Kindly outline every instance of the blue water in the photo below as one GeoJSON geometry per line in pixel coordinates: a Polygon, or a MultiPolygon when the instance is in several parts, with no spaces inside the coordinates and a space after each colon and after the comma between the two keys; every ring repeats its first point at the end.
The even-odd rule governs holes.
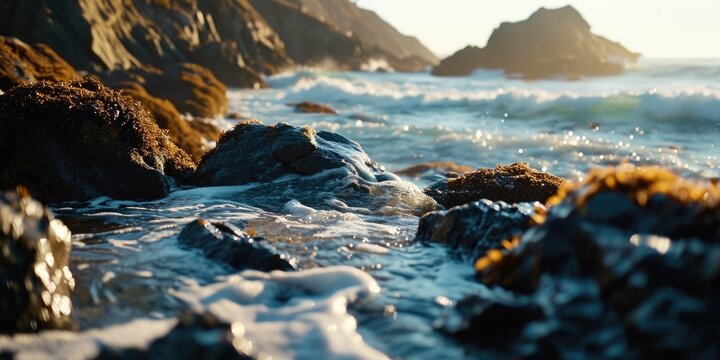
{"type": "MultiPolygon", "coordinates": [[[[228,320],[243,323],[252,354],[276,357],[357,358],[459,358],[469,357],[464,348],[434,330],[434,320],[456,301],[469,294],[492,291],[473,281],[471,263],[441,247],[412,244],[419,218],[409,215],[382,215],[363,212],[318,210],[294,201],[269,207],[282,211],[262,210],[241,199],[252,186],[184,189],[154,202],[131,202],[100,198],[87,203],[67,203],[53,209],[73,229],[73,271],[77,280],[74,315],[82,332],[73,335],[43,334],[9,342],[0,336],[0,348],[31,350],[57,357],[57,343],[78,352],[77,357],[90,356],[100,344],[143,344],[167,330],[176,313],[191,305],[205,307],[228,320]],[[323,268],[341,281],[317,290],[317,274],[300,275],[300,279],[268,278],[256,274],[238,273],[179,246],[175,238],[185,224],[198,217],[240,224],[267,238],[273,246],[296,257],[304,269],[323,268]],[[354,267],[372,276],[367,278],[342,266],[354,267]]],[[[521,161],[548,172],[577,181],[591,167],[626,162],[663,165],[687,176],[703,178],[718,177],[720,155],[720,61],[644,61],[621,76],[574,81],[552,80],[529,82],[507,79],[499,72],[480,71],[467,78],[436,78],[426,74],[343,73],[306,70],[268,78],[270,90],[230,90],[230,110],[270,123],[285,122],[338,132],[360,143],[371,157],[391,171],[430,161],[450,161],[473,167],[487,167],[521,161]],[[325,103],[337,109],[341,115],[299,114],[285,104],[305,100],[325,103]]],[[[428,185],[432,177],[404,178],[420,187],[428,185]]],[[[262,193],[252,192],[253,204],[263,204],[262,193]]],[[[216,119],[221,126],[229,128],[237,120],[216,119]]]]}

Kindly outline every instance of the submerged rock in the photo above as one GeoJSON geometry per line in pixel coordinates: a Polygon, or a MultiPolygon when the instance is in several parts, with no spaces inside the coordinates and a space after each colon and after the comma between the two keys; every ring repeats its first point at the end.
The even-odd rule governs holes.
{"type": "Polygon", "coordinates": [[[302,101],[304,102],[288,104],[288,106],[294,107],[297,112],[304,113],[310,113],[331,114],[336,115],[338,114],[336,110],[326,105],[321,104],[307,101],[302,101]]]}
{"type": "Polygon", "coordinates": [[[193,248],[201,249],[207,257],[227,264],[239,270],[251,269],[263,271],[271,271],[275,270],[290,271],[296,270],[295,260],[286,255],[278,253],[274,250],[263,245],[262,238],[249,236],[241,231],[223,223],[212,223],[202,219],[198,219],[185,226],[177,238],[181,244],[193,248]]]}
{"type": "Polygon", "coordinates": [[[33,195],[44,201],[86,200],[102,195],[122,199],[156,198],[166,196],[174,179],[185,179],[195,167],[189,156],[173,144],[138,103],[120,95],[91,78],[66,83],[53,83],[43,82],[15,87],[0,97],[0,151],[5,159],[0,170],[0,187],[13,187],[19,184],[26,185],[33,195]]]}
{"type": "Polygon", "coordinates": [[[720,355],[720,346],[715,339],[720,327],[720,227],[720,187],[716,184],[682,179],[667,170],[649,167],[640,169],[629,165],[592,171],[582,183],[564,187],[555,199],[544,222],[526,232],[517,246],[509,250],[491,250],[475,264],[479,280],[488,286],[512,293],[511,297],[499,294],[470,297],[452,314],[440,322],[445,330],[461,339],[522,357],[562,357],[643,358],[664,357],[713,358],[720,355]],[[502,343],[485,343],[479,330],[496,309],[506,303],[509,297],[515,302],[498,314],[512,320],[514,329],[502,343]],[[529,310],[536,316],[526,316],[529,310]]]}
{"type": "Polygon", "coordinates": [[[75,282],[68,263],[71,247],[70,231],[45,208],[22,191],[18,192],[0,192],[0,273],[2,277],[0,284],[0,332],[9,333],[38,331],[45,329],[65,329],[70,327],[72,306],[71,298],[75,282]]]}
{"type": "Polygon", "coordinates": [[[77,78],[79,76],[72,67],[49,47],[43,44],[38,44],[31,46],[16,38],[12,38],[0,36],[0,91],[7,90],[17,85],[45,80],[54,82],[67,81],[77,78]]]}
{"type": "Polygon", "coordinates": [[[507,203],[533,202],[538,201],[543,203],[553,196],[563,184],[564,180],[553,175],[534,170],[524,163],[517,163],[507,166],[498,165],[495,169],[482,169],[453,178],[438,182],[423,190],[439,203],[448,208],[484,199],[495,201],[503,201],[507,203]]]}
{"type": "Polygon", "coordinates": [[[223,134],[216,147],[203,158],[196,173],[196,183],[207,186],[241,185],[254,183],[252,187],[245,190],[238,196],[247,196],[242,200],[254,205],[281,211],[285,202],[295,199],[308,206],[316,208],[336,208],[361,207],[375,211],[389,211],[390,207],[400,212],[406,211],[424,213],[435,208],[435,203],[412,184],[403,181],[370,159],[359,144],[335,133],[324,131],[316,132],[309,127],[299,127],[281,123],[270,126],[255,120],[240,123],[233,129],[223,134]]]}
{"type": "Polygon", "coordinates": [[[470,258],[476,259],[491,249],[513,246],[512,239],[521,234],[530,227],[533,209],[529,206],[523,209],[516,205],[511,206],[501,202],[494,203],[487,200],[480,201],[446,210],[429,213],[421,218],[416,236],[414,241],[443,243],[454,249],[459,249],[470,258]]]}
{"type": "Polygon", "coordinates": [[[507,75],[519,74],[525,78],[531,79],[561,76],[573,78],[583,76],[603,76],[621,74],[624,70],[625,64],[637,61],[640,55],[628,50],[620,44],[592,33],[589,25],[573,7],[567,6],[557,9],[539,9],[526,20],[514,23],[502,23],[491,35],[485,48],[468,47],[443,60],[433,71],[433,75],[446,76],[460,76],[467,75],[479,68],[504,70],[507,75]]]}
{"type": "Polygon", "coordinates": [[[154,341],[145,349],[122,349],[104,348],[96,358],[105,360],[118,359],[185,359],[190,360],[201,359],[222,360],[220,359],[253,360],[251,356],[245,354],[242,350],[252,350],[252,344],[244,338],[244,326],[238,322],[231,324],[224,322],[209,312],[201,314],[188,312],[179,317],[177,325],[166,335],[154,341]]]}
{"type": "Polygon", "coordinates": [[[438,162],[428,162],[411,166],[397,171],[395,173],[417,178],[426,175],[436,173],[445,174],[449,173],[453,175],[449,177],[456,177],[455,174],[459,175],[471,172],[475,170],[473,167],[462,165],[449,161],[442,161],[438,162]]]}

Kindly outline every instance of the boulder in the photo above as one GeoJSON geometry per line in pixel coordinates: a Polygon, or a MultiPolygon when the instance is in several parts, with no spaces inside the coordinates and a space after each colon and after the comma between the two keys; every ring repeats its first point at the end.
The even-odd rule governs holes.
{"type": "Polygon", "coordinates": [[[395,175],[385,171],[383,167],[370,159],[359,144],[338,134],[326,131],[315,132],[311,127],[300,127],[282,123],[271,126],[254,120],[242,122],[231,130],[223,134],[216,147],[202,159],[195,176],[196,183],[203,186],[252,185],[238,194],[245,203],[282,212],[285,203],[294,199],[314,208],[346,209],[350,207],[361,207],[368,211],[425,213],[435,208],[435,203],[412,184],[402,181],[395,175]]]}
{"type": "Polygon", "coordinates": [[[69,329],[72,324],[71,320],[72,304],[71,297],[76,282],[68,266],[71,247],[71,233],[60,220],[54,219],[52,213],[28,195],[26,191],[22,189],[17,192],[0,192],[0,272],[2,279],[0,285],[0,333],[34,332],[46,329],[69,329]]]}
{"type": "Polygon", "coordinates": [[[239,322],[228,324],[209,312],[202,313],[186,312],[179,316],[177,325],[167,334],[155,340],[145,349],[118,349],[107,347],[103,348],[96,358],[106,360],[166,359],[191,360],[197,359],[220,360],[228,359],[235,360],[250,360],[254,358],[241,351],[245,349],[252,350],[252,345],[244,336],[244,326],[239,322]]]}
{"type": "Polygon", "coordinates": [[[263,238],[250,236],[228,224],[220,223],[212,223],[202,219],[198,219],[185,226],[178,237],[178,241],[187,247],[199,249],[209,258],[229,265],[238,270],[252,269],[267,272],[275,270],[288,271],[295,271],[297,266],[295,260],[284,254],[280,254],[275,250],[264,244],[263,238]]]}
{"type": "Polygon", "coordinates": [[[167,130],[169,136],[172,142],[191,156],[194,162],[198,162],[205,153],[211,148],[210,143],[217,140],[217,135],[220,131],[214,125],[200,121],[189,121],[184,118],[170,101],[152,96],[142,87],[134,83],[130,83],[121,93],[131,97],[135,100],[140,102],[161,129],[167,130]]]}
{"type": "Polygon", "coordinates": [[[515,163],[507,166],[498,165],[495,169],[486,168],[435,183],[423,191],[442,205],[448,208],[484,199],[495,201],[503,201],[507,203],[533,202],[538,201],[544,203],[557,192],[564,183],[564,180],[553,175],[531,169],[526,163],[515,163]]]}
{"type": "Polygon", "coordinates": [[[636,62],[640,55],[630,51],[618,43],[592,33],[590,26],[571,5],[556,9],[539,9],[526,20],[514,23],[504,23],[492,33],[485,48],[469,47],[459,51],[443,61],[433,69],[433,74],[440,76],[460,76],[467,75],[479,68],[504,70],[507,75],[518,74],[527,79],[547,78],[557,76],[573,78],[585,76],[603,76],[621,74],[628,63],[636,62]]]}
{"type": "Polygon", "coordinates": [[[453,249],[458,249],[464,256],[474,260],[491,249],[506,248],[513,246],[513,241],[517,241],[517,237],[526,231],[532,224],[533,209],[529,206],[521,207],[517,205],[509,205],[503,202],[494,203],[486,199],[447,210],[432,212],[423,216],[420,220],[414,242],[427,242],[442,243],[453,249]]]}
{"type": "Polygon", "coordinates": [[[12,187],[18,184],[26,185],[31,193],[43,201],[87,200],[102,195],[122,199],[159,198],[167,194],[175,179],[180,180],[187,178],[195,167],[187,153],[175,146],[138,103],[105,87],[97,81],[89,78],[65,83],[42,82],[15,87],[0,97],[0,152],[6,157],[0,172],[0,187],[12,187]]]}
{"type": "Polygon", "coordinates": [[[49,47],[43,44],[38,44],[31,46],[16,38],[0,36],[0,89],[5,91],[17,85],[45,80],[54,82],[67,81],[77,78],[78,75],[73,68],[49,47]]]}
{"type": "Polygon", "coordinates": [[[720,188],[717,184],[681,178],[664,168],[622,166],[591,171],[583,182],[564,187],[553,200],[545,219],[525,233],[520,241],[509,249],[491,250],[475,264],[478,280],[505,295],[493,291],[469,298],[438,323],[443,330],[459,338],[514,357],[590,357],[613,358],[692,357],[717,356],[720,352],[715,336],[720,329],[717,315],[720,310],[720,261],[720,188]],[[481,328],[489,318],[512,319],[513,329],[502,343],[483,342],[481,328]]]}
{"type": "Polygon", "coordinates": [[[293,107],[297,112],[304,113],[310,113],[329,114],[336,115],[338,114],[336,110],[326,105],[307,101],[302,101],[304,102],[287,104],[289,106],[293,107]]]}

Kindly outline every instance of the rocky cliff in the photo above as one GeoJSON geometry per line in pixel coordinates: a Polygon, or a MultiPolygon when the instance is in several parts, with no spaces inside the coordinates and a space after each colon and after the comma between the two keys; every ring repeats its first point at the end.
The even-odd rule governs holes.
{"type": "Polygon", "coordinates": [[[576,9],[570,6],[557,9],[540,8],[526,20],[514,23],[503,23],[492,33],[485,48],[468,47],[445,59],[433,70],[433,74],[443,76],[456,76],[467,75],[479,68],[501,69],[510,75],[518,75],[529,79],[559,76],[571,77],[612,75],[622,73],[626,64],[637,61],[640,55],[630,51],[621,45],[591,32],[591,28],[576,9]]]}

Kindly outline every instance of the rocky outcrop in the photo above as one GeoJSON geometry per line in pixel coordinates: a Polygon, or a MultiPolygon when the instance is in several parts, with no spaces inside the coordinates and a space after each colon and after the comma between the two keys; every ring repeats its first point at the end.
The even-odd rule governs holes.
{"type": "Polygon", "coordinates": [[[167,334],[154,341],[145,349],[115,349],[107,347],[102,350],[95,360],[108,360],[165,359],[192,360],[197,359],[220,360],[253,360],[254,358],[242,352],[241,349],[253,350],[250,341],[244,338],[244,326],[240,323],[228,324],[209,312],[201,313],[187,312],[179,316],[177,325],[167,334]]]}
{"type": "Polygon", "coordinates": [[[558,76],[573,78],[585,76],[601,76],[621,74],[624,70],[626,64],[637,61],[639,54],[631,52],[618,43],[592,33],[589,25],[573,7],[568,6],[558,9],[548,9],[542,8],[523,21],[515,23],[504,23],[492,33],[485,48],[469,47],[459,51],[443,61],[433,69],[433,74],[441,76],[460,76],[467,75],[479,68],[504,70],[507,75],[517,74],[528,79],[544,78],[558,76]]]}
{"type": "Polygon", "coordinates": [[[461,301],[453,312],[439,322],[444,330],[463,341],[514,357],[566,357],[571,356],[607,358],[693,357],[714,356],[720,353],[715,337],[720,328],[715,314],[719,311],[720,291],[717,286],[720,276],[717,260],[720,256],[720,188],[717,184],[682,179],[666,169],[625,166],[591,171],[583,182],[564,187],[552,201],[553,205],[542,223],[526,232],[520,241],[508,249],[490,251],[476,262],[477,278],[491,288],[498,288],[510,296],[494,296],[491,292],[461,301]],[[488,321],[502,325],[497,334],[502,334],[502,341],[495,341],[486,325],[488,321]]]}
{"type": "Polygon", "coordinates": [[[326,105],[321,104],[312,102],[304,101],[304,102],[288,104],[287,105],[295,108],[296,111],[302,113],[315,113],[336,115],[338,114],[336,110],[326,105]]]}
{"type": "Polygon", "coordinates": [[[453,249],[461,250],[462,254],[466,257],[474,260],[491,249],[513,246],[513,239],[529,228],[532,222],[532,207],[526,207],[522,208],[516,205],[511,206],[502,202],[493,203],[487,200],[480,201],[446,210],[429,213],[421,218],[414,242],[427,242],[442,243],[453,249]]]}
{"type": "Polygon", "coordinates": [[[121,199],[154,198],[166,196],[174,179],[184,179],[193,171],[194,165],[187,154],[175,146],[137,102],[106,88],[96,80],[84,79],[66,83],[41,82],[34,84],[17,86],[0,97],[0,151],[4,156],[3,166],[0,170],[0,187],[10,187],[20,184],[27,186],[32,194],[45,201],[85,200],[103,195],[121,199]]]}
{"type": "Polygon", "coordinates": [[[11,38],[0,36],[0,89],[5,91],[17,85],[45,80],[50,81],[68,81],[77,78],[78,75],[73,68],[46,45],[42,44],[31,46],[16,38],[11,38]]]}
{"type": "Polygon", "coordinates": [[[151,67],[162,68],[177,63],[192,62],[210,69],[228,85],[250,87],[263,84],[260,71],[271,72],[290,64],[281,42],[273,31],[245,0],[199,0],[177,1],[139,0],[74,0],[61,2],[45,0],[11,0],[0,3],[0,34],[16,36],[27,42],[45,42],[79,70],[96,71],[151,67]]]}
{"type": "Polygon", "coordinates": [[[223,134],[216,147],[205,156],[198,167],[195,180],[199,185],[212,186],[254,184],[240,195],[246,203],[282,212],[284,204],[293,199],[317,209],[331,208],[345,210],[349,207],[362,207],[365,211],[425,213],[435,208],[435,203],[412,184],[401,181],[396,175],[385,171],[383,167],[370,159],[359,144],[335,133],[324,131],[316,132],[310,127],[298,127],[283,123],[269,126],[255,120],[242,122],[233,129],[223,134]],[[254,194],[261,194],[262,203],[254,203],[254,194]]]}
{"type": "Polygon", "coordinates": [[[75,282],[68,263],[71,247],[71,239],[70,232],[61,221],[54,219],[52,213],[21,189],[19,192],[0,192],[0,272],[2,279],[0,286],[0,333],[33,332],[46,329],[65,329],[71,326],[72,303],[71,298],[75,282]]]}
{"type": "Polygon", "coordinates": [[[373,12],[365,10],[346,0],[252,0],[252,4],[277,32],[285,44],[288,54],[295,62],[300,64],[357,70],[371,60],[382,61],[398,71],[418,71],[425,67],[436,64],[438,59],[415,38],[403,35],[373,12]]]}
{"type": "Polygon", "coordinates": [[[448,208],[484,199],[509,203],[533,202],[538,201],[544,203],[557,192],[564,183],[564,180],[553,175],[534,170],[524,163],[517,163],[507,166],[498,165],[495,169],[480,169],[474,172],[435,183],[424,190],[426,194],[432,197],[439,203],[448,208]]]}
{"type": "Polygon", "coordinates": [[[284,254],[280,254],[265,245],[262,238],[249,236],[240,230],[223,223],[212,223],[203,219],[198,219],[185,226],[178,237],[178,241],[187,247],[199,249],[209,258],[229,265],[238,270],[252,269],[267,272],[275,270],[288,271],[297,270],[295,260],[284,254]]]}

